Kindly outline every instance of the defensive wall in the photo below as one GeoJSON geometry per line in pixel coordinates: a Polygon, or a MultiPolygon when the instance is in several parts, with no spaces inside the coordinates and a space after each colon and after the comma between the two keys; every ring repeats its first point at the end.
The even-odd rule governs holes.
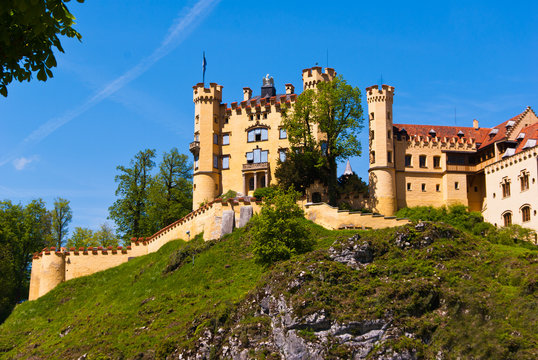
{"type": "MultiPolygon", "coordinates": [[[[132,238],[130,246],[123,247],[61,248],[46,248],[33,256],[29,296],[29,300],[34,300],[44,295],[62,282],[75,278],[88,275],[117,266],[132,258],[155,252],[166,243],[178,239],[189,239],[203,232],[204,240],[218,239],[224,235],[232,232],[235,227],[243,227],[250,219],[253,214],[259,212],[261,203],[254,198],[245,197],[227,200],[217,199],[199,208],[147,238],[132,238]]],[[[409,220],[370,214],[365,214],[339,210],[324,203],[313,204],[302,200],[298,204],[304,209],[306,218],[328,229],[342,229],[346,228],[371,229],[390,227],[406,224],[409,220]]]]}

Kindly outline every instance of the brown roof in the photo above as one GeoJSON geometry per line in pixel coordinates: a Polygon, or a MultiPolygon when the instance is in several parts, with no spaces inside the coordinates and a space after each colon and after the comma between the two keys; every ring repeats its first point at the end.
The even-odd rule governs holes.
{"type": "Polygon", "coordinates": [[[435,137],[441,138],[459,138],[458,133],[461,131],[464,140],[474,139],[479,144],[486,137],[490,130],[489,128],[483,128],[475,129],[471,127],[447,126],[429,125],[401,124],[394,124],[393,126],[397,128],[400,133],[404,129],[410,137],[416,136],[429,137],[431,130],[435,131],[435,137]]]}

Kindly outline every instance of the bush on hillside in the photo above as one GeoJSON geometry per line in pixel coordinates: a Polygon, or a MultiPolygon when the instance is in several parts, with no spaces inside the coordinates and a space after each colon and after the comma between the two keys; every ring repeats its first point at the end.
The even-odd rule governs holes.
{"type": "Polygon", "coordinates": [[[254,191],[254,194],[253,194],[256,199],[265,200],[263,201],[271,200],[275,195],[277,191],[278,187],[273,185],[268,187],[258,188],[254,191]]]}
{"type": "Polygon", "coordinates": [[[237,192],[233,190],[228,190],[227,192],[223,193],[220,197],[223,201],[227,201],[236,197],[237,196],[237,192]]]}
{"type": "Polygon", "coordinates": [[[257,262],[264,265],[269,265],[277,261],[288,259],[294,255],[306,252],[312,249],[314,241],[306,225],[303,211],[296,203],[300,194],[290,188],[287,192],[277,187],[273,197],[265,201],[259,214],[252,218],[250,232],[254,240],[253,251],[257,262]]]}
{"type": "Polygon", "coordinates": [[[421,221],[443,222],[451,225],[459,229],[475,235],[484,237],[492,243],[498,243],[507,245],[512,244],[518,241],[529,241],[534,242],[534,230],[524,228],[518,225],[513,225],[498,229],[492,224],[485,222],[481,214],[475,211],[468,211],[468,208],[463,205],[451,205],[453,206],[436,208],[429,206],[422,206],[400,209],[395,216],[408,218],[412,221],[421,221]]]}

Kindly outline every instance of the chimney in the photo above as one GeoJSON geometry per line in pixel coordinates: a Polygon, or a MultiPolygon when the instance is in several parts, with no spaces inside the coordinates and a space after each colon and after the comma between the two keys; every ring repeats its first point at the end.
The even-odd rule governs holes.
{"type": "Polygon", "coordinates": [[[286,94],[291,95],[289,94],[294,94],[294,86],[291,84],[285,84],[286,94]]]}
{"type": "Polygon", "coordinates": [[[475,130],[479,129],[479,124],[478,120],[474,119],[473,122],[473,127],[475,130]]]}
{"type": "Polygon", "coordinates": [[[261,90],[261,97],[263,98],[276,96],[276,90],[274,86],[274,81],[272,77],[271,76],[270,78],[268,73],[265,78],[263,80],[263,84],[261,90]]]}
{"type": "Polygon", "coordinates": [[[245,87],[244,89],[243,87],[243,92],[244,100],[242,101],[245,101],[251,98],[252,96],[252,91],[249,87],[245,87]]]}

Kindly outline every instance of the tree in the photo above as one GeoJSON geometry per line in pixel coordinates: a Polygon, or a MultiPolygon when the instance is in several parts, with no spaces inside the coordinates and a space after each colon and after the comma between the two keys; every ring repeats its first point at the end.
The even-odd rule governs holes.
{"type": "Polygon", "coordinates": [[[73,247],[77,249],[80,247],[93,247],[99,245],[94,236],[94,231],[88,228],[76,227],[75,228],[72,235],[68,240],[66,245],[68,248],[73,247]]]}
{"type": "Polygon", "coordinates": [[[169,153],[164,153],[162,160],[159,166],[159,171],[152,179],[149,197],[150,206],[148,210],[150,220],[153,226],[152,232],[155,232],[179,219],[192,211],[192,165],[188,160],[187,156],[178,152],[177,148],[173,148],[169,153]]]}
{"type": "Polygon", "coordinates": [[[314,148],[321,152],[325,159],[329,174],[327,181],[331,205],[337,202],[337,163],[353,156],[361,156],[361,147],[357,137],[363,125],[363,112],[360,100],[361,95],[360,88],[350,86],[340,75],[328,82],[320,82],[315,90],[308,90],[299,95],[296,102],[296,106],[292,110],[284,112],[283,125],[287,131],[291,147],[304,147],[306,152],[310,152],[314,148]],[[312,135],[318,132],[322,135],[316,141],[312,135]]]}
{"type": "MultiPolygon", "coordinates": [[[[75,18],[69,11],[66,5],[70,0],[3,0],[0,9],[0,94],[7,97],[7,87],[13,80],[24,81],[30,81],[33,73],[37,73],[37,80],[44,81],[53,76],[51,68],[56,67],[57,63],[54,53],[54,47],[60,52],[64,52],[59,35],[80,40],[81,36],[73,27],[75,18]]],[[[77,0],[80,4],[85,0],[77,0]]]]}
{"type": "Polygon", "coordinates": [[[112,246],[116,247],[119,243],[119,239],[115,235],[113,229],[106,223],[100,224],[100,229],[94,233],[93,238],[98,245],[105,247],[112,246]]]}
{"type": "Polygon", "coordinates": [[[329,174],[326,162],[320,151],[314,148],[306,152],[304,148],[296,148],[287,153],[285,162],[278,161],[275,172],[275,176],[278,181],[279,186],[285,189],[292,187],[296,190],[304,194],[306,189],[317,180],[326,184],[329,174]]]}
{"type": "Polygon", "coordinates": [[[0,318],[0,322],[7,316],[16,302],[27,298],[30,274],[30,266],[32,259],[32,253],[40,250],[46,245],[47,237],[51,230],[48,214],[43,201],[39,199],[31,202],[25,206],[19,204],[15,205],[8,201],[0,202],[0,318]]]}
{"type": "Polygon", "coordinates": [[[118,187],[115,194],[118,198],[109,209],[109,218],[115,222],[124,242],[128,242],[129,238],[134,237],[142,237],[151,235],[152,231],[152,227],[148,218],[148,193],[151,182],[151,171],[155,165],[154,160],[155,154],[155,150],[151,149],[138,152],[130,162],[130,167],[118,166],[117,169],[121,173],[114,178],[118,183],[118,187]]]}
{"type": "Polygon", "coordinates": [[[63,244],[64,239],[68,232],[68,226],[72,219],[72,211],[69,205],[70,201],[59,197],[54,200],[54,208],[52,211],[52,229],[53,239],[57,248],[61,248],[63,244]]]}
{"type": "Polygon", "coordinates": [[[286,192],[279,187],[273,197],[265,201],[259,214],[252,218],[250,232],[254,240],[253,251],[257,262],[265,265],[269,265],[277,261],[288,259],[293,255],[303,253],[311,250],[314,244],[314,240],[306,227],[303,210],[298,206],[296,202],[300,194],[291,189],[286,192]]]}

